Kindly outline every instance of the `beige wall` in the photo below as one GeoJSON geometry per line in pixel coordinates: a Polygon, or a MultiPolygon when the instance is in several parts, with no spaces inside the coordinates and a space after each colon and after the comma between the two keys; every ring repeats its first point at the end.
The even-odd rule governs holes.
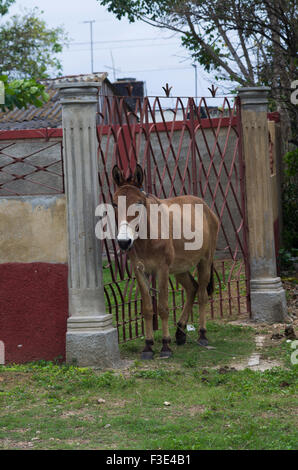
{"type": "Polygon", "coordinates": [[[20,197],[0,198],[0,263],[17,262],[40,262],[63,263],[67,263],[67,240],[66,217],[66,204],[65,195],[59,196],[28,196],[20,197]]]}

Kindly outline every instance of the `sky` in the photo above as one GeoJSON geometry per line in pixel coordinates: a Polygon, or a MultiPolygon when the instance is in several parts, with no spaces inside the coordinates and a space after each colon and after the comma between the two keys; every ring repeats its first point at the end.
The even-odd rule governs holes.
{"type": "MultiPolygon", "coordinates": [[[[21,13],[36,6],[45,13],[41,16],[51,28],[63,25],[71,40],[69,47],[65,48],[60,58],[63,68],[63,75],[70,75],[91,73],[90,34],[90,24],[83,21],[95,20],[93,27],[94,55],[94,72],[108,72],[108,77],[112,82],[114,78],[132,77],[146,82],[146,94],[150,96],[163,95],[162,87],[167,83],[172,87],[171,96],[195,96],[195,69],[192,65],[192,61],[187,50],[181,46],[180,38],[169,31],[157,29],[142,22],[130,23],[125,19],[119,20],[96,0],[84,0],[83,2],[75,0],[17,0],[11,8],[7,17],[17,13],[21,13]]],[[[213,82],[211,77],[197,64],[197,96],[210,96],[208,89],[213,82]]]]}

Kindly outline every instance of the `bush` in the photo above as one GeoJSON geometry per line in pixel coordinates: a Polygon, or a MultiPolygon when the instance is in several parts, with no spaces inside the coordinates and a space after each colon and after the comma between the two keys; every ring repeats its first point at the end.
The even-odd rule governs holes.
{"type": "Polygon", "coordinates": [[[291,251],[293,249],[298,249],[298,147],[296,149],[285,154],[283,161],[285,165],[282,197],[283,213],[283,244],[285,249],[291,251]]]}

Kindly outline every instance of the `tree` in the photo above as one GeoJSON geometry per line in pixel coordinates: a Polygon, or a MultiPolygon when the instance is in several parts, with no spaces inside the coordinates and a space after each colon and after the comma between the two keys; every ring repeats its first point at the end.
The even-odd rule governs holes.
{"type": "Polygon", "coordinates": [[[213,72],[217,80],[225,80],[234,85],[248,86],[269,85],[271,89],[271,106],[283,113],[284,132],[285,140],[289,140],[290,128],[292,126],[292,141],[298,146],[297,123],[297,107],[290,102],[291,83],[294,79],[298,62],[297,57],[298,31],[297,0],[173,0],[97,0],[120,19],[126,16],[130,22],[141,20],[153,26],[174,31],[181,35],[182,43],[189,51],[193,59],[199,62],[207,72],[213,72]]]}
{"type": "Polygon", "coordinates": [[[0,16],[3,16],[8,12],[9,6],[15,2],[15,0],[0,0],[0,16]]]}
{"type": "Polygon", "coordinates": [[[44,20],[40,18],[40,11],[36,8],[28,12],[23,16],[15,15],[7,22],[0,27],[0,57],[2,57],[2,62],[0,65],[0,74],[5,74],[12,78],[29,78],[42,79],[47,78],[54,74],[61,74],[62,66],[56,55],[61,52],[67,40],[67,37],[62,27],[52,28],[48,28],[44,20]]]}
{"type": "MultiPolygon", "coordinates": [[[[4,82],[5,98],[5,104],[0,106],[2,110],[11,109],[15,106],[19,108],[26,107],[29,103],[39,107],[48,99],[48,95],[44,92],[45,87],[38,81],[49,77],[53,74],[61,74],[62,67],[60,62],[57,57],[57,54],[62,51],[63,45],[66,44],[68,39],[62,27],[52,28],[48,28],[44,20],[40,18],[41,12],[36,8],[22,16],[15,15],[8,21],[0,25],[0,55],[1,59],[0,68],[0,81],[4,82]]],[[[0,18],[4,16],[8,11],[9,7],[15,0],[0,0],[0,18]]]]}
{"type": "Polygon", "coordinates": [[[9,80],[7,75],[0,75],[0,80],[4,85],[4,93],[5,101],[2,106],[0,102],[0,108],[3,111],[7,110],[11,110],[15,107],[20,108],[27,108],[27,106],[32,104],[37,107],[41,107],[43,103],[48,101],[49,97],[47,93],[45,92],[45,88],[43,84],[37,82],[33,79],[17,79],[10,81],[9,80]]]}

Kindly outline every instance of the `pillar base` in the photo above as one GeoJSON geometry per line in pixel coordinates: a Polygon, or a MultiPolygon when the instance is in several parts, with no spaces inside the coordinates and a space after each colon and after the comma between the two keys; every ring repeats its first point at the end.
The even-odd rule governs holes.
{"type": "Polygon", "coordinates": [[[252,320],[259,322],[273,323],[278,322],[285,322],[287,319],[287,308],[285,291],[282,286],[281,280],[278,276],[277,278],[268,278],[251,280],[250,283],[251,308],[252,316],[252,320]]]}
{"type": "Polygon", "coordinates": [[[120,356],[119,352],[117,330],[113,328],[97,331],[85,331],[79,330],[75,333],[74,330],[67,332],[66,337],[66,362],[81,367],[98,367],[100,368],[115,367],[119,366],[120,362],[120,356]]]}
{"type": "Polygon", "coordinates": [[[67,321],[67,332],[75,333],[80,332],[92,332],[96,331],[109,330],[113,328],[112,323],[112,314],[104,314],[100,315],[96,313],[92,315],[74,315],[69,317],[67,321]]]}

